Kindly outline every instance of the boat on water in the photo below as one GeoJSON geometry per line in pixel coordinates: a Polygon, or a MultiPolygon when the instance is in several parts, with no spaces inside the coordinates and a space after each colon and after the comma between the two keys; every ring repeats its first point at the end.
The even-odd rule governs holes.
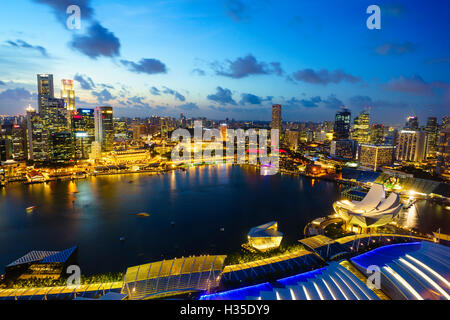
{"type": "Polygon", "coordinates": [[[121,236],[123,237],[119,237],[121,238],[119,239],[121,242],[125,241],[125,237],[121,236]]]}
{"type": "Polygon", "coordinates": [[[31,207],[27,207],[26,210],[27,213],[32,213],[36,207],[37,206],[29,206],[31,207]]]}
{"type": "Polygon", "coordinates": [[[150,216],[150,214],[144,212],[136,214],[138,217],[146,217],[150,216]]]}

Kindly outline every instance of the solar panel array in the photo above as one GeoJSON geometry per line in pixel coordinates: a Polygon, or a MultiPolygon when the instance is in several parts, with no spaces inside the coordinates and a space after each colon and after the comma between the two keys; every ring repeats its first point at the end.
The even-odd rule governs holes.
{"type": "Polygon", "coordinates": [[[192,290],[207,290],[218,286],[218,281],[226,255],[221,255],[213,256],[205,255],[204,256],[180,258],[181,259],[165,260],[128,268],[124,278],[124,286],[122,292],[128,295],[129,299],[136,300],[150,297],[159,294],[171,292],[177,292],[192,290]]]}

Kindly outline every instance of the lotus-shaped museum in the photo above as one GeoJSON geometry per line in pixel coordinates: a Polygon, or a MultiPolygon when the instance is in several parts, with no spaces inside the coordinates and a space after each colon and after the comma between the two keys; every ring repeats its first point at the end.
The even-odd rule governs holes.
{"type": "Polygon", "coordinates": [[[333,205],[334,210],[340,217],[344,219],[347,224],[356,225],[365,228],[369,228],[381,226],[388,224],[400,211],[403,204],[401,203],[399,195],[396,193],[392,193],[385,199],[385,193],[384,186],[380,184],[373,184],[373,185],[365,197],[360,201],[350,201],[348,200],[336,201],[333,205]]]}

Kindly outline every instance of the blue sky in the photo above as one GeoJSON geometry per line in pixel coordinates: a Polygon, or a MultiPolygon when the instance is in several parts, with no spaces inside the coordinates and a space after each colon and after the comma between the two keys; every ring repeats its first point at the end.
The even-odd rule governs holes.
{"type": "Polygon", "coordinates": [[[402,124],[407,115],[416,114],[423,125],[427,116],[450,115],[450,43],[447,38],[450,27],[450,2],[438,0],[425,1],[307,0],[167,0],[163,1],[115,0],[15,0],[2,3],[0,15],[0,114],[22,114],[28,104],[36,105],[36,73],[53,73],[55,81],[55,90],[58,95],[61,79],[74,79],[78,107],[92,107],[98,105],[112,105],[117,116],[140,116],[161,115],[178,116],[182,112],[188,116],[205,116],[215,119],[239,119],[270,120],[272,103],[282,103],[283,119],[290,121],[313,121],[332,120],[337,109],[344,105],[350,108],[354,116],[365,107],[371,107],[372,121],[390,124],[402,124]],[[81,30],[69,30],[66,26],[66,8],[73,3],[81,7],[81,30]],[[368,30],[366,8],[373,3],[381,8],[381,30],[368,30]]]}

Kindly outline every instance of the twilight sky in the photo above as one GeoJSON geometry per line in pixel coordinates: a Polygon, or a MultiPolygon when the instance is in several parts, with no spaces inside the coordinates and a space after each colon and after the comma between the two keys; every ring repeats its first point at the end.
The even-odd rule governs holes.
{"type": "Polygon", "coordinates": [[[0,13],[0,114],[23,114],[28,103],[36,107],[36,73],[53,73],[55,82],[55,90],[58,97],[61,79],[74,79],[78,107],[113,106],[117,116],[135,116],[166,115],[178,117],[181,111],[187,116],[204,116],[214,119],[270,120],[272,103],[282,103],[284,121],[313,121],[332,120],[337,109],[344,104],[352,110],[352,117],[369,105],[373,121],[388,124],[403,124],[407,115],[416,114],[422,126],[428,117],[450,115],[450,2],[445,0],[405,0],[401,1],[359,0],[149,0],[16,0],[2,2],[0,13]],[[70,30],[66,24],[66,8],[73,3],[81,7],[81,30],[70,30]],[[368,30],[366,8],[373,3],[381,7],[381,30],[368,30]]]}

